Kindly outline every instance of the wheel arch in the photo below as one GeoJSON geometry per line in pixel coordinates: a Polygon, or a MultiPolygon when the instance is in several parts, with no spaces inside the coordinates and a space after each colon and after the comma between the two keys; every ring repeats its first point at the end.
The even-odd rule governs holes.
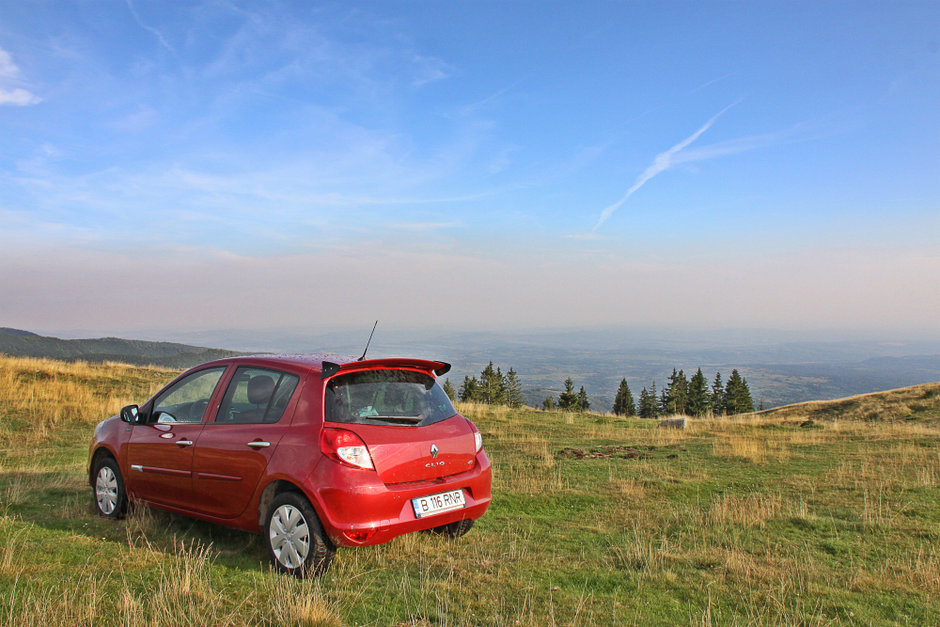
{"type": "Polygon", "coordinates": [[[296,492],[305,498],[312,506],[318,517],[320,516],[315,499],[310,498],[300,486],[288,480],[282,479],[277,479],[270,482],[263,490],[259,498],[257,510],[257,520],[259,528],[263,529],[266,521],[266,517],[271,504],[277,496],[285,492],[296,492]]]}
{"type": "Polygon", "coordinates": [[[92,454],[88,468],[88,479],[89,485],[94,486],[95,476],[95,469],[102,459],[109,457],[113,459],[117,462],[117,457],[114,452],[110,450],[107,446],[101,445],[92,454]]]}

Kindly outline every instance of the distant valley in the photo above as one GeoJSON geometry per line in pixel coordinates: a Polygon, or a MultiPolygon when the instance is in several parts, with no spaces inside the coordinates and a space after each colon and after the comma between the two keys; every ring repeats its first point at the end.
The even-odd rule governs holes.
{"type": "MultiPolygon", "coordinates": [[[[558,330],[505,332],[472,332],[385,330],[380,324],[369,350],[369,357],[410,356],[446,360],[454,365],[448,376],[457,389],[465,376],[476,376],[491,361],[505,371],[512,367],[518,372],[527,404],[538,407],[549,393],[557,398],[567,376],[588,392],[592,410],[609,411],[619,380],[626,378],[635,396],[654,382],[659,390],[675,367],[690,376],[700,367],[710,383],[718,371],[726,379],[734,367],[747,379],[755,403],[767,408],[811,400],[825,400],[919,384],[940,381],[940,341],[806,338],[790,334],[743,331],[700,333],[660,330],[558,330]]],[[[182,368],[240,352],[326,352],[361,355],[369,329],[346,329],[339,330],[262,332],[222,331],[177,335],[174,342],[117,339],[59,339],[13,329],[0,329],[0,353],[70,360],[104,361],[108,360],[182,368]]]]}

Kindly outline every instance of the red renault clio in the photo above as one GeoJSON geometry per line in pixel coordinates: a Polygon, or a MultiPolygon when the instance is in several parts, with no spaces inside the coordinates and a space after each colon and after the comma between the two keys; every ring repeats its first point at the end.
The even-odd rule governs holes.
{"type": "Polygon", "coordinates": [[[181,374],[140,407],[131,405],[96,427],[89,454],[89,479],[98,513],[111,519],[122,516],[130,500],[263,535],[275,569],[297,576],[325,573],[337,547],[381,544],[401,534],[424,530],[452,537],[463,536],[486,510],[491,500],[491,468],[474,423],[458,414],[436,379],[451,368],[445,362],[410,359],[357,360],[333,356],[275,356],[234,357],[204,364],[181,374]]]}

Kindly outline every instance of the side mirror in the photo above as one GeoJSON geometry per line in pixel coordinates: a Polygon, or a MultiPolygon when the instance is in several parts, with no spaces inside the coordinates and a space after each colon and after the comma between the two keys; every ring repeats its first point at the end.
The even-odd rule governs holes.
{"type": "Polygon", "coordinates": [[[127,423],[134,424],[138,422],[140,416],[139,413],[139,409],[137,405],[129,405],[122,408],[120,414],[121,420],[127,423]]]}

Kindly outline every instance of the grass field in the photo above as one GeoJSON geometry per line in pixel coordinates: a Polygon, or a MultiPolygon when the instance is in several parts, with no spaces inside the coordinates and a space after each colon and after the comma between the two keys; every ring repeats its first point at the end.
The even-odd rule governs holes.
{"type": "Polygon", "coordinates": [[[940,624],[940,384],[825,404],[811,404],[732,419],[690,421],[687,430],[664,430],[644,420],[462,405],[459,409],[478,424],[494,467],[494,499],[489,511],[466,537],[454,542],[418,533],[378,547],[339,551],[332,570],[318,581],[297,581],[270,572],[262,542],[257,537],[138,506],[118,523],[94,515],[84,469],[93,425],[128,403],[142,401],[175,374],[170,371],[109,364],[95,365],[0,357],[0,625],[110,625],[520,625],[665,624],[720,625],[940,624]]]}

